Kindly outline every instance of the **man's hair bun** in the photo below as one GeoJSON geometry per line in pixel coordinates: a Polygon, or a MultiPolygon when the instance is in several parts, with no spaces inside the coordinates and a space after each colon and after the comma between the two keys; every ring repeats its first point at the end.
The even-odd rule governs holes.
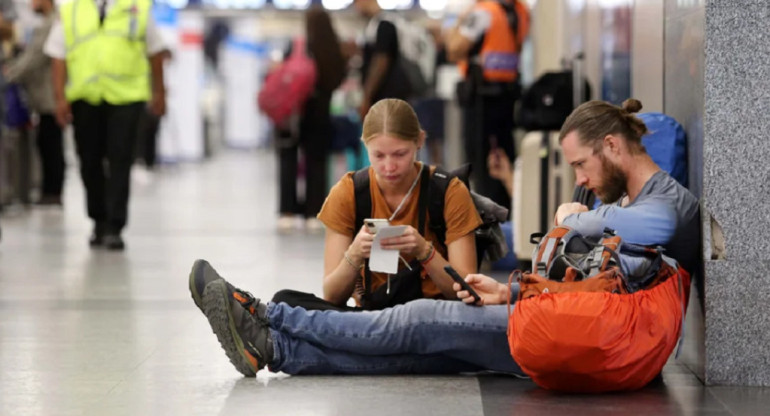
{"type": "Polygon", "coordinates": [[[629,113],[636,113],[640,111],[643,107],[642,108],[642,104],[639,100],[632,98],[630,98],[625,100],[622,104],[621,108],[629,113]]]}

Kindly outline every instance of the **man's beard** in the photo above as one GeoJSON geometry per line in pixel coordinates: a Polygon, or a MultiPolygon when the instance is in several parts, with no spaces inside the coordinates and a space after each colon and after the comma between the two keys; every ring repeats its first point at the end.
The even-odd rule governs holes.
{"type": "Polygon", "coordinates": [[[618,166],[611,162],[604,156],[604,155],[598,154],[602,163],[602,185],[596,188],[596,193],[602,203],[607,204],[613,203],[619,200],[626,192],[627,176],[618,166]]]}

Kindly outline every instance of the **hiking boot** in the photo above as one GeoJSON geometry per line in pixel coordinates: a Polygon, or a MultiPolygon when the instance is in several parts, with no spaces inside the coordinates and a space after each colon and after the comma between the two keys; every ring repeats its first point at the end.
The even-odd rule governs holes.
{"type": "Polygon", "coordinates": [[[217,279],[207,284],[204,289],[202,299],[203,311],[227,356],[238,371],[247,377],[255,377],[257,371],[269,364],[273,357],[273,346],[266,314],[266,305],[262,304],[259,300],[252,297],[244,302],[244,292],[236,291],[223,279],[217,279]]]}
{"type": "Polygon", "coordinates": [[[224,280],[206,260],[199,259],[194,262],[189,275],[189,290],[196,306],[203,312],[202,299],[202,295],[205,288],[209,283],[218,280],[224,280]]]}
{"type": "Polygon", "coordinates": [[[205,287],[210,283],[214,281],[224,281],[228,290],[234,292],[233,296],[238,300],[240,304],[252,314],[256,314],[256,307],[259,303],[259,300],[254,298],[249,292],[238,289],[228,282],[212,267],[208,261],[201,259],[197,259],[193,265],[189,277],[189,288],[192,297],[197,307],[203,312],[202,297],[205,287]]]}

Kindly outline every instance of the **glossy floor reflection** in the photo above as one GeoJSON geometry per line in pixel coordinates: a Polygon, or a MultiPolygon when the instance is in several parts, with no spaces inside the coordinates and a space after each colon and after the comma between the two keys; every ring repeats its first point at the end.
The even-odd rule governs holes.
{"type": "Polygon", "coordinates": [[[672,414],[768,414],[770,390],[730,387],[705,388],[684,368],[671,362],[658,382],[640,392],[599,396],[559,395],[541,390],[528,381],[496,376],[348,377],[286,377],[262,372],[257,379],[244,379],[232,368],[187,292],[187,274],[194,258],[206,258],[233,283],[266,297],[281,288],[320,292],[323,236],[299,231],[284,236],[276,233],[276,169],[273,153],[223,153],[205,164],[163,168],[151,176],[136,175],[132,184],[131,223],[125,234],[127,249],[123,254],[88,249],[87,240],[92,225],[85,219],[82,187],[73,168],[68,172],[64,210],[8,208],[0,219],[4,235],[0,247],[0,415],[213,415],[222,414],[309,415],[437,415],[672,414]]]}

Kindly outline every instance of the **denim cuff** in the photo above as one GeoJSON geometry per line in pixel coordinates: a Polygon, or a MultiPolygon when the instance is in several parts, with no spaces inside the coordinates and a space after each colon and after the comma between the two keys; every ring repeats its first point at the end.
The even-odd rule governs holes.
{"type": "Polygon", "coordinates": [[[283,340],[279,332],[273,329],[275,320],[275,315],[277,312],[276,304],[272,302],[268,302],[266,305],[266,317],[270,325],[269,331],[273,346],[273,355],[272,359],[268,365],[268,369],[273,372],[277,372],[281,366],[283,346],[283,340]]]}

